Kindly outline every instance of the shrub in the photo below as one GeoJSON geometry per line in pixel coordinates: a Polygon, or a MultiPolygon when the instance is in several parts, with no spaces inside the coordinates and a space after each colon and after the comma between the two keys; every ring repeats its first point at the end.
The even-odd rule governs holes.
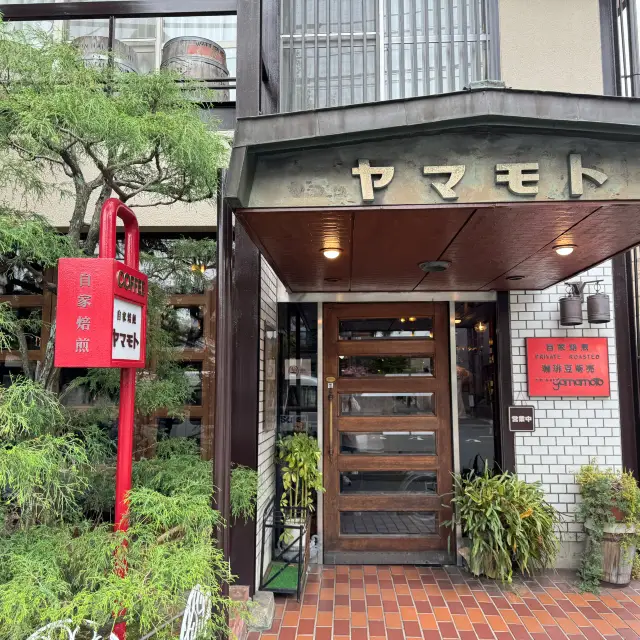
{"type": "Polygon", "coordinates": [[[514,568],[523,573],[528,573],[553,565],[558,549],[558,542],[555,532],[559,519],[557,511],[545,501],[543,492],[538,484],[528,484],[510,472],[492,475],[488,469],[481,475],[472,475],[467,478],[460,476],[454,476],[455,495],[452,501],[457,509],[457,518],[464,535],[470,537],[470,546],[467,560],[472,573],[511,582],[514,568]]]}

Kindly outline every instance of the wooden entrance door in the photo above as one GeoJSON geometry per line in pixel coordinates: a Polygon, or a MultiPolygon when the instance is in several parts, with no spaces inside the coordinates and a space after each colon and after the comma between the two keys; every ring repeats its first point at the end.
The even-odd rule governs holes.
{"type": "Polygon", "coordinates": [[[448,307],[446,303],[324,304],[324,479],[326,490],[324,498],[324,562],[329,563],[441,563],[450,559],[449,530],[439,525],[450,518],[449,495],[452,488],[452,471],[448,307]]]}

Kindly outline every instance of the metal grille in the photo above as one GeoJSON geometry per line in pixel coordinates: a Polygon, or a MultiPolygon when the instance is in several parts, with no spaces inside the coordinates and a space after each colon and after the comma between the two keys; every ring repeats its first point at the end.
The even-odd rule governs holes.
{"type": "Polygon", "coordinates": [[[639,28],[637,0],[613,0],[615,12],[616,43],[615,48],[617,75],[617,94],[629,97],[640,97],[640,53],[638,45],[638,32],[639,28]]]}
{"type": "Polygon", "coordinates": [[[281,65],[281,111],[305,110],[397,98],[415,97],[460,90],[473,81],[499,78],[495,0],[282,0],[281,65]]]}

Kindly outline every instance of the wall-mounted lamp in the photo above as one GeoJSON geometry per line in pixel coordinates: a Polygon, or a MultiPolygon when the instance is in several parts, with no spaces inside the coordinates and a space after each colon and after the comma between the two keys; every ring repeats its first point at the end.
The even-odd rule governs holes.
{"type": "Polygon", "coordinates": [[[610,321],[610,305],[609,296],[600,292],[600,280],[593,281],[577,282],[566,282],[567,292],[567,296],[560,299],[560,324],[563,326],[576,326],[582,324],[583,320],[582,305],[584,298],[584,292],[588,284],[593,284],[595,289],[595,293],[587,297],[587,319],[589,323],[596,324],[606,323],[610,321]]]}

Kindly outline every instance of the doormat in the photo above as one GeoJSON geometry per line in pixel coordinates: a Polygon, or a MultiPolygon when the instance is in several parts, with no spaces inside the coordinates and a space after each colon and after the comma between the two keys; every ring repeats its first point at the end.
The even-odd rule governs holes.
{"type": "Polygon", "coordinates": [[[293,565],[285,567],[285,563],[281,562],[273,562],[266,578],[263,582],[268,583],[266,588],[272,591],[287,590],[296,591],[298,584],[298,567],[297,563],[293,565]],[[282,570],[282,571],[271,583],[270,581],[271,577],[282,570]]]}

